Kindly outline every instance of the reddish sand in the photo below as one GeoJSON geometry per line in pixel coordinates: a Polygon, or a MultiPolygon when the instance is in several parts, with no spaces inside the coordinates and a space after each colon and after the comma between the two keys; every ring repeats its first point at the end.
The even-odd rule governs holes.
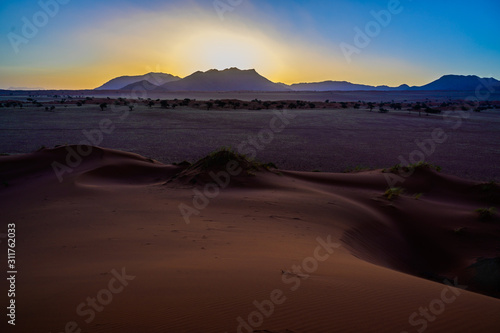
{"type": "MultiPolygon", "coordinates": [[[[424,169],[417,171],[401,185],[406,190],[397,198],[389,200],[382,195],[388,186],[382,170],[347,174],[270,171],[250,172],[235,176],[230,185],[213,198],[187,224],[179,209],[180,204],[193,207],[196,190],[204,192],[203,183],[195,186],[178,179],[165,183],[182,170],[182,166],[169,166],[129,153],[97,148],[59,182],[51,166],[54,161],[65,163],[66,147],[24,155],[0,157],[0,183],[1,233],[7,233],[7,224],[16,223],[16,250],[18,270],[16,288],[16,332],[107,332],[397,332],[500,332],[500,300],[472,291],[481,291],[466,268],[478,257],[499,257],[500,220],[496,217],[489,221],[479,221],[474,209],[489,206],[498,196],[486,198],[478,184],[424,169]],[[426,275],[438,279],[448,277],[469,290],[458,289],[418,277],[426,275]],[[87,302],[97,297],[94,311],[87,302]]],[[[7,327],[5,315],[0,327],[7,327]]],[[[1,290],[9,289],[4,281],[1,290]]]]}

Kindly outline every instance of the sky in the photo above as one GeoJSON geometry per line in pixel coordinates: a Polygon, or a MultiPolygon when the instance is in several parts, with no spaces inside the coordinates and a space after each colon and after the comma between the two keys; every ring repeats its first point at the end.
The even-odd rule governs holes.
{"type": "Polygon", "coordinates": [[[92,89],[117,76],[162,72],[184,77],[194,72],[235,67],[242,69],[253,69],[274,82],[293,83],[332,80],[364,84],[397,86],[401,84],[423,85],[447,74],[475,75],[500,79],[500,0],[461,1],[395,0],[333,0],[327,1],[283,0],[0,0],[0,90],[14,87],[56,89],[92,89]]]}

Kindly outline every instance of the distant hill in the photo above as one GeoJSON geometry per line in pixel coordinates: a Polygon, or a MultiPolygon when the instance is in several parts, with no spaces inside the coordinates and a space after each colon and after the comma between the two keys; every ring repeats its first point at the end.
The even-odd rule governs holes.
{"type": "Polygon", "coordinates": [[[176,81],[181,79],[180,77],[174,76],[170,74],[162,73],[155,73],[151,72],[144,75],[132,76],[123,76],[115,78],[107,82],[94,90],[118,90],[123,88],[127,86],[144,80],[148,82],[153,85],[159,86],[168,82],[176,81]]]}
{"type": "Polygon", "coordinates": [[[475,91],[477,87],[486,86],[491,87],[496,90],[500,88],[500,81],[493,78],[479,78],[478,76],[446,75],[426,85],[413,87],[403,84],[397,87],[364,85],[343,81],[329,81],[306,83],[300,83],[289,85],[281,83],[275,83],[262,76],[253,69],[247,70],[241,70],[236,67],[223,70],[214,69],[204,72],[198,71],[184,78],[162,73],[150,73],[139,76],[124,76],[113,79],[95,90],[132,90],[139,86],[148,90],[163,91],[184,91],[217,92],[240,91],[319,91],[391,91],[422,90],[436,91],[440,90],[447,91],[475,91]]]}
{"type": "Polygon", "coordinates": [[[500,81],[493,78],[479,78],[478,76],[468,75],[470,76],[452,75],[445,75],[437,80],[423,86],[417,87],[412,87],[409,89],[418,90],[445,90],[468,91],[474,91],[479,86],[484,85],[494,87],[500,87],[500,81]]]}
{"type": "Polygon", "coordinates": [[[367,91],[402,90],[406,90],[408,86],[407,85],[403,85],[399,87],[377,86],[373,86],[360,84],[355,84],[345,81],[323,81],[325,82],[309,83],[305,83],[293,84],[289,86],[296,91],[367,91]]]}
{"type": "Polygon", "coordinates": [[[10,87],[5,90],[22,91],[27,91],[42,90],[46,90],[45,88],[41,87],[10,87]]]}
{"type": "Polygon", "coordinates": [[[404,84],[398,87],[380,86],[375,86],[356,84],[344,81],[328,81],[313,83],[307,83],[293,84],[289,87],[296,91],[381,91],[419,90],[423,90],[436,91],[440,90],[451,91],[474,91],[479,86],[483,84],[494,87],[500,88],[500,81],[492,78],[480,78],[477,76],[446,75],[428,84],[421,86],[415,86],[411,87],[406,84],[404,84]]]}
{"type": "Polygon", "coordinates": [[[215,91],[219,92],[236,91],[289,91],[290,89],[280,84],[275,83],[257,73],[254,69],[246,70],[242,70],[235,68],[230,68],[221,71],[214,69],[204,72],[198,71],[180,80],[163,84],[158,90],[169,91],[205,91],[210,92],[215,91]]]}

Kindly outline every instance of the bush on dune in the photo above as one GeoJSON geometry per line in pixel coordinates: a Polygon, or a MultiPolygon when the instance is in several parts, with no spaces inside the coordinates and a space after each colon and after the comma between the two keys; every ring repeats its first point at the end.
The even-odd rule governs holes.
{"type": "Polygon", "coordinates": [[[388,200],[392,200],[397,198],[402,194],[404,190],[402,188],[398,187],[392,187],[390,188],[389,188],[385,191],[384,195],[388,200]]]}
{"type": "Polygon", "coordinates": [[[411,164],[404,166],[400,165],[402,164],[397,164],[392,167],[388,169],[384,169],[383,172],[398,173],[401,171],[406,172],[404,173],[413,172],[419,170],[434,170],[438,172],[439,172],[443,169],[441,167],[427,162],[418,162],[420,163],[411,164]]]}
{"type": "Polygon", "coordinates": [[[494,207],[491,207],[487,208],[479,208],[474,211],[479,214],[478,215],[479,220],[484,221],[488,221],[492,219],[496,213],[496,208],[494,207]]]}

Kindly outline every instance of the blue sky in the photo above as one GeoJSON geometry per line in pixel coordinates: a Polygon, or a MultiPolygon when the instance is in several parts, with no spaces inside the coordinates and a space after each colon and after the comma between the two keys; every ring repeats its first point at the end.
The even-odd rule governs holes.
{"type": "Polygon", "coordinates": [[[0,89],[14,86],[77,89],[92,88],[115,76],[141,74],[154,70],[184,76],[198,70],[233,67],[254,68],[269,79],[286,83],[329,80],[345,80],[358,83],[398,85],[404,83],[415,85],[424,84],[446,74],[470,74],[500,78],[500,2],[491,0],[465,1],[372,0],[364,1],[248,0],[184,1],[134,0],[118,1],[42,0],[46,5],[57,3],[59,8],[53,17],[46,15],[47,19],[33,36],[23,36],[24,17],[33,24],[34,16],[44,11],[37,0],[3,0],[0,5],[0,89]],[[399,9],[386,26],[377,23],[372,13],[386,13],[391,4],[399,9]],[[365,33],[369,25],[378,24],[366,45],[355,44],[356,28],[365,33]],[[353,46],[358,51],[346,56],[345,45],[353,46]],[[23,42],[13,46],[12,36],[23,38],[23,42]]]}

